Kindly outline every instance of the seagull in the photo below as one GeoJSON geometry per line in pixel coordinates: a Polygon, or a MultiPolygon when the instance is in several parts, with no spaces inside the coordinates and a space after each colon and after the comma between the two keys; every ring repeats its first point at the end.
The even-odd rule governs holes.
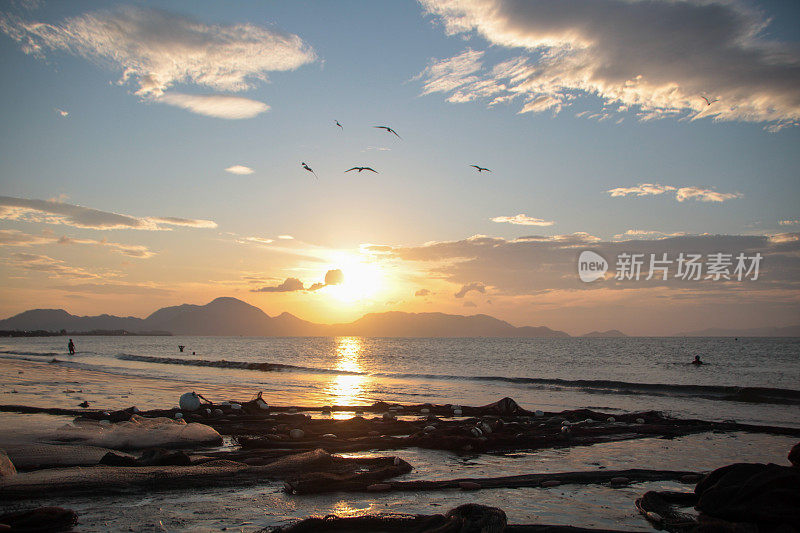
{"type": "Polygon", "coordinates": [[[487,168],[481,167],[477,165],[470,165],[470,166],[475,168],[479,173],[483,173],[481,172],[486,171],[491,172],[491,170],[487,168]]]}
{"type": "Polygon", "coordinates": [[[395,135],[399,138],[402,139],[397,132],[390,127],[386,126],[374,126],[374,128],[377,128],[386,130],[386,131],[395,135]]]}
{"type": "Polygon", "coordinates": [[[711,100],[704,96],[701,96],[701,97],[707,104],[707,106],[709,106],[713,103],[719,101],[719,99],[711,100]]]}
{"type": "Polygon", "coordinates": [[[366,170],[371,171],[375,173],[379,173],[370,167],[354,167],[352,168],[347,170],[344,172],[349,172],[355,170],[356,170],[360,173],[361,171],[366,170]]]}
{"type": "Polygon", "coordinates": [[[340,124],[338,120],[335,120],[335,124],[343,130],[343,126],[340,124]]]}
{"type": "Polygon", "coordinates": [[[310,172],[318,179],[317,175],[315,173],[305,162],[301,162],[301,166],[306,170],[310,172]]]}

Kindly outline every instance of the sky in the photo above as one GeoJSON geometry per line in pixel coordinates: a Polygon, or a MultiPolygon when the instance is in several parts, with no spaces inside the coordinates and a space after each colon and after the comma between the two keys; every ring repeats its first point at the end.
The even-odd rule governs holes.
{"type": "Polygon", "coordinates": [[[0,6],[0,317],[35,308],[63,308],[74,314],[144,316],[161,307],[233,295],[274,315],[286,312],[321,323],[347,322],[371,312],[396,311],[491,315],[518,325],[542,325],[576,334],[615,328],[632,335],[665,335],[711,327],[741,328],[800,324],[800,127],[800,4],[719,0],[464,0],[297,2],[61,2],[6,0],[0,6]],[[588,249],[606,261],[607,273],[589,283],[579,279],[579,255],[588,249]],[[699,280],[680,274],[679,257],[702,256],[699,280]],[[626,254],[643,263],[640,280],[626,269],[626,254]],[[648,275],[654,259],[670,261],[666,275],[648,275]]]}

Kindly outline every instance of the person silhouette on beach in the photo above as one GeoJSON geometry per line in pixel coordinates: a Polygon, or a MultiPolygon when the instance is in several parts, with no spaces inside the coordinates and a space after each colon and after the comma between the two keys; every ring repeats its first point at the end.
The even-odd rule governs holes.
{"type": "Polygon", "coordinates": [[[705,364],[701,361],[699,356],[697,354],[691,364],[696,365],[702,365],[705,364]]]}
{"type": "Polygon", "coordinates": [[[69,355],[74,355],[75,353],[75,346],[72,339],[69,339],[68,345],[69,355]]]}

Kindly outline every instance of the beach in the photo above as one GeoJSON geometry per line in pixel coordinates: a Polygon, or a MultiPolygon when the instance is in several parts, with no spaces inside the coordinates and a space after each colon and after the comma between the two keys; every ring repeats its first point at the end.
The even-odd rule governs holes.
{"type": "MultiPolygon", "coordinates": [[[[248,402],[257,391],[272,409],[286,409],[285,417],[308,415],[313,421],[344,423],[357,415],[381,425],[381,411],[371,410],[376,401],[397,406],[399,422],[419,420],[419,412],[402,413],[413,405],[485,405],[508,395],[529,413],[589,409],[604,416],[623,418],[629,413],[659,411],[676,419],[800,428],[800,405],[791,381],[798,376],[798,339],[382,339],[348,338],[262,339],[253,338],[89,337],[75,339],[79,352],[73,357],[64,354],[62,337],[29,339],[4,339],[0,344],[1,405],[80,411],[79,403],[88,401],[87,412],[117,411],[136,406],[137,411],[166,410],[174,417],[180,395],[193,390],[214,402],[248,402]],[[702,354],[708,365],[699,369],[687,364],[695,353],[702,354]],[[291,413],[287,406],[307,406],[308,412],[291,413]],[[468,362],[459,362],[459,353],[473,353],[468,362]],[[188,346],[189,353],[178,353],[177,344],[188,346]]],[[[636,482],[619,488],[601,484],[486,489],[478,491],[394,491],[384,494],[333,491],[320,494],[289,494],[280,480],[229,486],[196,486],[171,490],[141,490],[103,495],[42,495],[24,505],[55,505],[77,511],[81,531],[181,531],[258,530],[315,515],[351,516],[378,512],[439,513],[466,502],[502,507],[511,523],[544,523],[636,531],[651,527],[632,503],[648,490],[685,490],[687,484],[673,480],[636,482]]],[[[340,452],[343,458],[399,457],[413,468],[391,482],[501,477],[528,474],[635,469],[705,472],[735,462],[787,463],[786,455],[798,437],[752,431],[695,430],[672,438],[642,435],[577,446],[565,442],[529,450],[475,452],[408,447],[340,452]]],[[[0,419],[5,428],[0,448],[49,443],[75,416],[18,412],[5,407],[0,419]]],[[[230,454],[242,448],[222,428],[222,443],[193,446],[191,454],[230,454]]],[[[440,425],[465,423],[473,418],[447,413],[440,425]]],[[[20,502],[7,502],[3,510],[19,508],[20,502]]]]}

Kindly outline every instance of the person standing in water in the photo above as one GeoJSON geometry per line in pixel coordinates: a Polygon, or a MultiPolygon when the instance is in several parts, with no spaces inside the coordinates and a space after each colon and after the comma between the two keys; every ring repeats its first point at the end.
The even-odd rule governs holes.
{"type": "Polygon", "coordinates": [[[69,355],[74,355],[75,353],[75,346],[72,339],[69,339],[68,345],[69,355]]]}

